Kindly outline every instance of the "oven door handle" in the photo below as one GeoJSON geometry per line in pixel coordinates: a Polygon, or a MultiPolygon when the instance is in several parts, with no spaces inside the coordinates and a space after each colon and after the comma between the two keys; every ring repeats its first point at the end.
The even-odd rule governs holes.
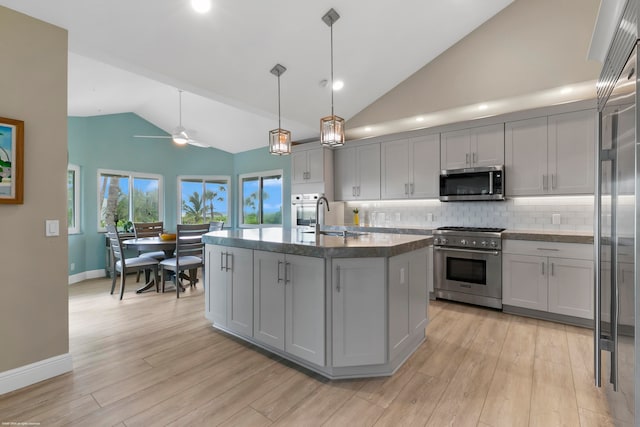
{"type": "Polygon", "coordinates": [[[442,247],[434,247],[434,250],[438,251],[442,251],[461,252],[466,253],[489,254],[495,256],[496,256],[500,255],[500,251],[487,251],[483,250],[465,249],[448,248],[442,247]]]}

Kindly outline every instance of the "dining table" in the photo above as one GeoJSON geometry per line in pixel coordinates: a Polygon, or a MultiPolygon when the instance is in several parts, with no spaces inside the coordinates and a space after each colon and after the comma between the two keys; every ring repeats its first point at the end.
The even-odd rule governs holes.
{"type": "MultiPolygon", "coordinates": [[[[147,252],[158,251],[163,251],[165,254],[165,258],[171,258],[174,256],[174,252],[176,248],[176,239],[163,239],[158,236],[153,237],[142,237],[122,240],[122,244],[127,248],[134,249],[140,252],[149,251],[147,252]]],[[[151,289],[154,285],[154,281],[148,278],[146,284],[142,287],[136,290],[136,293],[141,293],[151,289]]]]}

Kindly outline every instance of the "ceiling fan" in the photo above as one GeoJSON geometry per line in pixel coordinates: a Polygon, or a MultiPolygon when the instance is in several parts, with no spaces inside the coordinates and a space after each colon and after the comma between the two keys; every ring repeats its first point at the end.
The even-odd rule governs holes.
{"type": "Polygon", "coordinates": [[[156,135],[158,136],[150,135],[134,135],[135,138],[150,138],[171,139],[178,145],[184,145],[189,144],[194,146],[203,147],[209,147],[191,138],[188,132],[182,125],[182,90],[179,90],[179,125],[175,128],[170,136],[162,135],[164,136],[156,135]]]}

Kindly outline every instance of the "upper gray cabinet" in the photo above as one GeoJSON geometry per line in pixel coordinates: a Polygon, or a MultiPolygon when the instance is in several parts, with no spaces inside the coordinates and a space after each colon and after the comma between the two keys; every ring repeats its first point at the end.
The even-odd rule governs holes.
{"type": "Polygon", "coordinates": [[[335,183],[335,199],[344,201],[353,200],[380,200],[380,143],[362,145],[342,148],[334,151],[335,183]]]}
{"type": "Polygon", "coordinates": [[[472,167],[491,166],[500,165],[504,164],[504,124],[491,125],[441,133],[441,156],[440,163],[441,169],[455,169],[472,167]]]}
{"type": "Polygon", "coordinates": [[[331,150],[320,146],[319,143],[309,143],[293,147],[291,158],[291,172],[292,194],[307,193],[325,193],[329,198],[333,198],[333,156],[331,150]]]}
{"type": "Polygon", "coordinates": [[[596,130],[595,125],[595,111],[591,110],[580,111],[505,123],[505,165],[507,170],[505,176],[508,196],[544,195],[549,194],[592,194],[594,187],[594,158],[596,130]]]}
{"type": "Polygon", "coordinates": [[[437,197],[440,165],[440,134],[434,134],[425,136],[381,143],[381,199],[430,198],[437,197]]]}

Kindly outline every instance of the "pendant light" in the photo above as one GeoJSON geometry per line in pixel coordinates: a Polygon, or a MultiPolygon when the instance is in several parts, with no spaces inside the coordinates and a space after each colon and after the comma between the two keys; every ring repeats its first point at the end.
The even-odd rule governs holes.
{"type": "Polygon", "coordinates": [[[334,91],[333,86],[334,82],[333,71],[333,25],[341,16],[332,8],[321,18],[330,27],[331,33],[331,80],[330,84],[331,92],[331,115],[321,119],[320,124],[320,141],[323,146],[332,148],[344,145],[344,119],[334,114],[334,91]]]}
{"type": "Polygon", "coordinates": [[[286,68],[280,64],[277,64],[269,71],[278,77],[278,128],[274,129],[269,132],[269,152],[273,155],[287,155],[291,154],[291,132],[281,128],[280,96],[280,77],[286,70],[286,68]]]}

